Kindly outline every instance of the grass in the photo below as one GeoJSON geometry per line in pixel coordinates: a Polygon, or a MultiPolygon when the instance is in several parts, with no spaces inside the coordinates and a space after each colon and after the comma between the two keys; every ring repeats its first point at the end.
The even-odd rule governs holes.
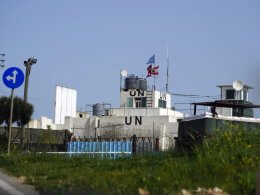
{"type": "Polygon", "coordinates": [[[8,156],[0,154],[0,166],[10,173],[18,177],[25,176],[25,182],[33,185],[43,194],[81,194],[85,193],[92,194],[138,194],[138,188],[144,189],[152,194],[164,194],[177,193],[182,189],[194,190],[200,187],[211,188],[216,186],[231,194],[255,194],[255,188],[256,172],[260,170],[260,131],[247,131],[239,127],[233,126],[229,131],[216,132],[216,136],[205,141],[204,144],[195,148],[192,154],[187,154],[178,152],[170,153],[159,153],[127,158],[123,158],[114,160],[83,157],[70,157],[57,155],[37,154],[27,154],[25,155],[15,154],[8,156]]]}

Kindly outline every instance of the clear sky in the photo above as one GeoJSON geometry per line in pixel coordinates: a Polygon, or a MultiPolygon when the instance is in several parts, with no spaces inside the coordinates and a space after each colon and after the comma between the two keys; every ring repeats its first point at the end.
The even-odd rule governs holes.
{"type": "MultiPolygon", "coordinates": [[[[17,66],[24,69],[23,61],[32,56],[38,59],[37,65],[33,65],[30,79],[29,94],[29,100],[35,107],[34,119],[42,115],[53,117],[54,105],[55,85],[58,84],[77,89],[78,93],[77,107],[85,109],[86,104],[101,102],[110,102],[114,107],[119,106],[119,71],[123,68],[139,76],[146,75],[146,62],[151,55],[156,54],[156,61],[160,68],[160,74],[157,80],[157,89],[163,89],[166,79],[166,45],[169,45],[170,71],[170,91],[174,93],[209,95],[220,95],[216,85],[229,84],[238,79],[255,88],[251,92],[250,100],[259,105],[260,103],[260,0],[254,0],[155,0],[134,0],[130,1],[116,0],[54,0],[0,0],[0,53],[6,53],[6,67],[17,66]]],[[[0,82],[0,95],[9,95],[10,91],[0,82]]],[[[173,97],[173,102],[190,101],[179,97],[173,97]]],[[[14,92],[18,95],[23,96],[23,87],[14,92]]]]}

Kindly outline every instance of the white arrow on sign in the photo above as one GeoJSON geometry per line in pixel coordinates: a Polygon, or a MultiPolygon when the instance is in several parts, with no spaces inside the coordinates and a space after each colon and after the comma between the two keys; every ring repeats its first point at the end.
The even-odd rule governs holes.
{"type": "Polygon", "coordinates": [[[5,78],[9,81],[12,80],[14,85],[16,82],[16,77],[18,73],[15,69],[12,73],[13,76],[9,75],[5,78]]]}

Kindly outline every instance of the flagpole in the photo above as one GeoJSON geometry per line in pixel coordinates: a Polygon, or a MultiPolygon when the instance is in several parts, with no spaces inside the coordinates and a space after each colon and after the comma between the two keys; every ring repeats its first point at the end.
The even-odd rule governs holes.
{"type": "Polygon", "coordinates": [[[166,88],[166,92],[168,92],[169,82],[168,84],[169,80],[169,58],[168,47],[168,43],[167,46],[167,79],[166,88]]]}
{"type": "MultiPolygon", "coordinates": [[[[155,91],[155,74],[154,76],[153,74],[154,80],[153,90],[155,91]]],[[[154,57],[154,67],[152,68],[155,68],[155,54],[154,57]]]]}
{"type": "Polygon", "coordinates": [[[122,68],[120,71],[120,91],[121,93],[122,85],[122,68]]]}
{"type": "Polygon", "coordinates": [[[120,108],[121,106],[121,102],[122,94],[121,96],[122,86],[122,68],[120,71],[120,108]]]}

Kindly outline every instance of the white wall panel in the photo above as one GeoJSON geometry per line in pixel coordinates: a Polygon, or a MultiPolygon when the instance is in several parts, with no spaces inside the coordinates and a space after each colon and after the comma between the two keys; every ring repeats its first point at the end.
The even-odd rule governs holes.
{"type": "Polygon", "coordinates": [[[77,91],[74,89],[72,89],[60,86],[56,86],[56,90],[55,107],[55,124],[64,124],[65,118],[66,116],[75,117],[76,117],[76,111],[77,91]]]}

